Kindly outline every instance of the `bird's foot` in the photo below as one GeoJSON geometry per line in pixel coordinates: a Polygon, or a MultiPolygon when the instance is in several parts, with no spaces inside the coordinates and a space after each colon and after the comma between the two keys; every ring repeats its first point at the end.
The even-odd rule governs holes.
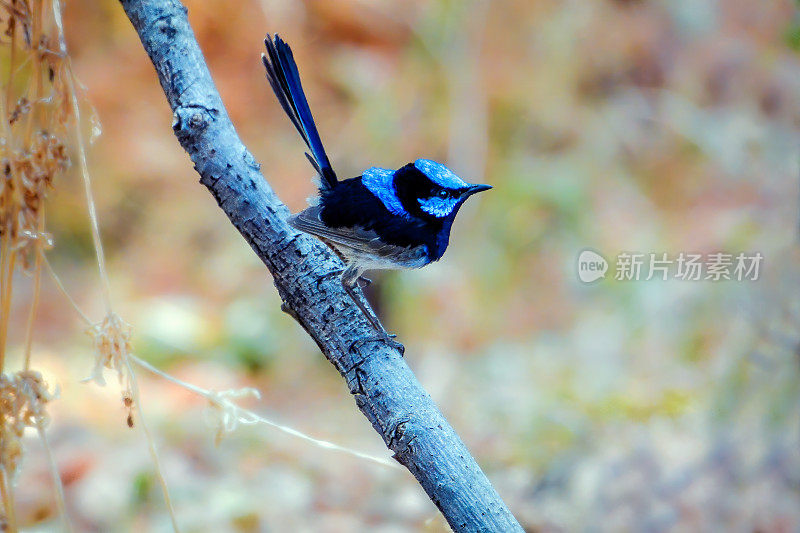
{"type": "Polygon", "coordinates": [[[358,281],[362,282],[361,283],[361,287],[367,287],[371,285],[372,284],[372,280],[362,275],[363,276],[359,276],[358,281]]]}
{"type": "Polygon", "coordinates": [[[350,351],[355,347],[367,342],[374,341],[384,342],[388,345],[398,350],[403,355],[405,348],[401,343],[393,340],[397,335],[387,333],[379,318],[369,307],[368,303],[361,293],[357,294],[354,289],[360,279],[371,283],[371,280],[362,277],[355,266],[351,265],[346,268],[342,275],[342,283],[343,287],[365,316],[379,334],[362,338],[354,342],[350,347],[350,351]]]}
{"type": "MultiPolygon", "coordinates": [[[[395,341],[390,338],[388,338],[386,341],[388,345],[395,349],[400,353],[401,357],[404,357],[405,348],[403,344],[399,342],[395,341]]],[[[396,337],[396,335],[391,335],[390,337],[396,337]]]]}
{"type": "Polygon", "coordinates": [[[397,335],[392,333],[388,333],[384,328],[377,337],[381,340],[385,342],[390,346],[394,348],[400,352],[401,356],[404,356],[405,347],[400,342],[396,341],[397,335]]]}

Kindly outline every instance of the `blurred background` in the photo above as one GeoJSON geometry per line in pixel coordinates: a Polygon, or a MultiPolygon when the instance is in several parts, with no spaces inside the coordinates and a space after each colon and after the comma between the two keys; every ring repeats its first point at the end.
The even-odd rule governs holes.
{"type": "MultiPolygon", "coordinates": [[[[730,0],[460,1],[190,1],[189,18],[232,120],[271,185],[294,212],[314,193],[303,144],[270,92],[259,61],[266,32],[277,32],[292,45],[323,140],[340,177],[355,176],[371,165],[395,168],[422,156],[443,161],[467,180],[495,186],[464,206],[443,261],[420,271],[376,274],[370,296],[388,326],[408,348],[405,357],[527,531],[797,531],[800,527],[800,252],[798,248],[800,105],[800,16],[795,2],[730,0]],[[576,277],[576,257],[588,246],[612,260],[619,252],[760,252],[764,257],[759,281],[603,281],[587,286],[576,277]]],[[[170,130],[172,118],[151,64],[118,3],[69,0],[64,5],[66,38],[74,68],[84,87],[85,130],[95,115],[103,130],[87,151],[116,312],[134,326],[134,353],[167,372],[206,389],[257,387],[263,399],[243,403],[265,416],[327,441],[387,457],[383,443],[354,405],[343,381],[300,327],[283,312],[267,271],[205,190],[170,130]]],[[[179,521],[187,531],[445,531],[446,525],[410,474],[318,447],[263,426],[242,427],[215,446],[203,399],[141,370],[142,401],[163,462],[179,521]]],[[[49,434],[73,522],[80,531],[170,530],[169,522],[141,429],[129,430],[116,378],[103,388],[80,382],[94,367],[91,338],[48,276],[44,276],[33,351],[34,365],[62,394],[50,407],[49,434]]],[[[94,321],[104,314],[82,182],[75,163],[50,192],[46,216],[56,244],[47,257],[73,297],[94,321]]],[[[46,456],[33,435],[16,485],[19,522],[44,532],[56,527],[46,456]]],[[[11,361],[19,360],[33,283],[21,273],[15,283],[10,330],[11,361]]]]}

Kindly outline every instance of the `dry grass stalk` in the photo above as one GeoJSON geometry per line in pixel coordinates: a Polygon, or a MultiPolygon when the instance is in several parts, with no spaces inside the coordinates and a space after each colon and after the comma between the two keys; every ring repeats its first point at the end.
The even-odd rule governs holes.
{"type": "MultiPolygon", "coordinates": [[[[4,499],[0,527],[17,530],[14,512],[14,480],[23,456],[22,437],[25,427],[36,428],[45,446],[49,458],[53,456],[43,432],[48,421],[45,405],[55,397],[46,387],[39,372],[31,369],[30,359],[34,322],[38,305],[43,251],[51,246],[51,239],[45,228],[45,198],[57,178],[69,165],[65,140],[65,127],[71,116],[62,54],[52,49],[55,22],[43,0],[0,0],[0,47],[5,48],[7,61],[2,64],[4,85],[0,91],[0,490],[4,499]],[[30,273],[34,280],[24,344],[25,348],[23,368],[15,373],[9,370],[6,360],[14,276],[17,266],[30,273]]],[[[63,515],[64,504],[58,474],[51,459],[52,475],[57,486],[56,503],[63,515]]],[[[64,517],[66,530],[70,526],[64,517]]]]}
{"type": "MultiPolygon", "coordinates": [[[[85,145],[80,129],[80,114],[75,81],[67,53],[59,0],[0,0],[0,24],[5,29],[0,36],[0,45],[7,48],[8,63],[0,98],[0,375],[4,396],[2,424],[0,428],[0,489],[4,504],[0,527],[16,530],[13,505],[13,481],[23,454],[19,424],[25,411],[19,413],[7,409],[19,403],[19,398],[34,398],[26,392],[36,391],[39,397],[50,399],[32,385],[32,376],[39,375],[30,369],[34,322],[39,301],[39,290],[45,250],[53,244],[50,235],[46,232],[44,200],[58,175],[66,169],[69,163],[65,141],[68,122],[74,126],[81,173],[84,180],[107,315],[101,323],[90,326],[98,362],[91,379],[103,385],[103,368],[115,369],[123,386],[123,402],[128,411],[128,425],[134,426],[133,410],[139,406],[135,377],[126,358],[130,351],[130,327],[111,310],[107,278],[85,155],[85,145]],[[15,375],[8,373],[5,359],[14,275],[17,266],[30,273],[34,280],[26,330],[23,370],[15,375]]],[[[44,431],[46,414],[41,400],[37,404],[23,403],[37,408],[36,428],[46,449],[56,484],[57,504],[69,530],[64,512],[63,490],[44,431]]],[[[174,518],[153,442],[142,420],[173,522],[174,518]]]]}

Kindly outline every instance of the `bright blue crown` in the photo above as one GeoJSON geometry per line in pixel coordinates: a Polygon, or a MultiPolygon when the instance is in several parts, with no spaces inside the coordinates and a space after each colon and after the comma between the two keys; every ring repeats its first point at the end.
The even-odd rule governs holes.
{"type": "Polygon", "coordinates": [[[428,177],[431,181],[444,188],[453,189],[457,189],[469,186],[469,184],[465,182],[445,166],[435,161],[427,159],[417,159],[413,165],[428,177]]]}

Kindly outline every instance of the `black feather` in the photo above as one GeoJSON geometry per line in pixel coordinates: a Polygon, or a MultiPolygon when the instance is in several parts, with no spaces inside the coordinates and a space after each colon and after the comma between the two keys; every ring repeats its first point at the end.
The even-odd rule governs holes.
{"type": "Polygon", "coordinates": [[[414,247],[422,244],[427,245],[429,261],[436,261],[442,256],[448,244],[451,219],[440,219],[396,216],[388,212],[383,204],[362,184],[361,176],[341,181],[335,190],[323,191],[321,199],[322,210],[320,216],[323,223],[332,228],[343,228],[357,227],[373,231],[387,244],[404,247],[414,247]]]}
{"type": "Polygon", "coordinates": [[[276,34],[273,39],[268,36],[265,40],[267,54],[262,56],[262,61],[265,67],[267,78],[280,104],[311,151],[311,156],[307,156],[315,169],[321,176],[323,189],[332,189],[337,185],[338,180],[325,151],[299,77],[299,72],[290,47],[276,34]]]}

